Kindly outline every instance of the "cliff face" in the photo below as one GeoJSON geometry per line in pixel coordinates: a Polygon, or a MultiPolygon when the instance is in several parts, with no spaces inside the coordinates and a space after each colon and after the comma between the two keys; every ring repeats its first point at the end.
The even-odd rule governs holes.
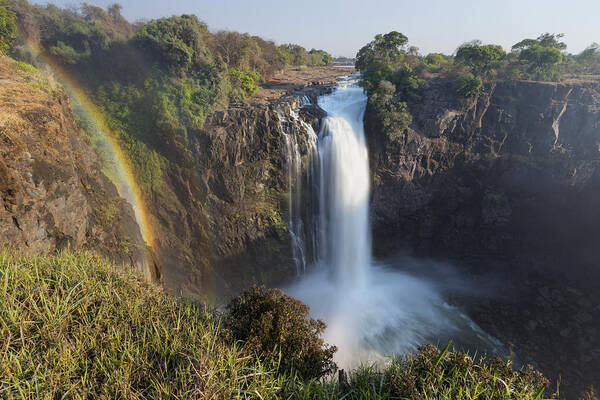
{"type": "Polygon", "coordinates": [[[595,239],[588,234],[595,230],[600,216],[592,200],[600,188],[600,90],[597,84],[559,84],[527,82],[498,82],[474,99],[461,101],[453,94],[450,82],[441,79],[432,81],[421,102],[412,109],[414,121],[406,133],[395,141],[381,134],[372,115],[368,111],[366,121],[369,136],[374,183],[372,208],[373,226],[380,253],[400,245],[418,252],[423,251],[445,254],[506,254],[507,250],[524,249],[538,250],[547,244],[551,250],[558,243],[591,244],[595,239]],[[582,235],[572,236],[575,225],[582,235]]]}
{"type": "MultiPolygon", "coordinates": [[[[171,170],[166,178],[167,192],[155,195],[151,209],[155,215],[154,225],[157,231],[158,255],[166,287],[174,292],[188,297],[229,295],[252,284],[276,284],[292,279],[296,274],[287,222],[288,217],[290,185],[295,183],[296,176],[289,176],[292,159],[297,158],[307,166],[308,147],[306,127],[297,118],[315,123],[317,117],[308,115],[299,116],[292,112],[300,102],[299,96],[290,96],[272,104],[239,105],[211,114],[207,120],[202,131],[194,132],[189,138],[189,147],[193,155],[193,163],[175,172],[171,170]]],[[[306,93],[314,98],[316,88],[306,93]]]]}
{"type": "Polygon", "coordinates": [[[399,251],[452,260],[477,276],[494,275],[502,286],[496,299],[469,305],[470,311],[484,328],[506,342],[516,343],[525,360],[534,359],[553,378],[562,373],[565,387],[582,387],[600,374],[600,337],[598,329],[600,299],[598,295],[600,254],[596,244],[600,236],[600,86],[598,82],[550,83],[528,82],[496,82],[472,99],[459,99],[454,95],[451,81],[437,78],[431,82],[421,101],[411,107],[413,122],[407,131],[397,139],[383,135],[372,110],[367,110],[366,123],[373,174],[372,220],[375,251],[381,255],[399,251]]]}
{"type": "Polygon", "coordinates": [[[9,60],[1,58],[0,66],[0,243],[7,243],[32,254],[69,248],[92,249],[118,262],[133,266],[150,279],[159,279],[159,272],[152,261],[152,254],[145,248],[132,208],[119,196],[115,187],[99,169],[95,152],[89,143],[81,134],[75,122],[66,93],[40,75],[19,71],[9,60]]]}

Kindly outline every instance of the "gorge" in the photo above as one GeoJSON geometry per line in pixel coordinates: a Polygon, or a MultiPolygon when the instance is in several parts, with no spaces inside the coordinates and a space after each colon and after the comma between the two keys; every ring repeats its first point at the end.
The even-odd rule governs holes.
{"type": "MultiPolygon", "coordinates": [[[[299,246],[307,242],[313,243],[314,260],[297,283],[286,290],[310,306],[313,315],[327,322],[328,328],[324,336],[326,340],[340,347],[335,359],[340,367],[351,368],[366,362],[380,360],[414,351],[424,342],[439,343],[457,338],[454,345],[487,352],[491,355],[504,353],[500,343],[486,334],[460,310],[447,304],[434,281],[417,277],[399,269],[402,265],[383,265],[372,259],[369,215],[370,193],[370,177],[367,145],[363,125],[363,120],[367,99],[358,82],[359,75],[341,76],[341,81],[331,94],[320,96],[316,103],[328,114],[322,122],[318,140],[318,146],[314,147],[308,181],[318,183],[310,187],[304,197],[318,199],[318,209],[306,209],[308,230],[302,229],[292,233],[293,245],[299,246]]],[[[307,254],[307,249],[299,249],[295,254],[307,254]]],[[[300,206],[292,205],[291,212],[300,206]]]]}
{"type": "MultiPolygon", "coordinates": [[[[530,364],[549,378],[548,396],[560,380],[560,397],[577,398],[600,377],[600,252],[597,245],[600,229],[600,70],[581,55],[565,54],[561,35],[547,34],[518,43],[508,55],[500,46],[471,42],[462,44],[454,55],[419,54],[398,31],[377,36],[357,53],[355,67],[335,65],[327,52],[228,31],[214,31],[192,14],[132,23],[122,18],[118,4],[106,10],[85,4],[78,10],[32,5],[23,0],[10,0],[19,29],[9,54],[0,56],[0,244],[29,258],[22,262],[36,269],[36,258],[74,253],[83,271],[99,256],[135,275],[139,285],[130,293],[162,293],[158,303],[184,307],[187,316],[206,328],[201,339],[214,342],[242,358],[240,372],[247,360],[271,367],[223,326],[232,324],[226,306],[255,285],[278,288],[303,303],[289,300],[296,317],[309,305],[310,316],[326,321],[327,329],[310,319],[312,333],[339,349],[334,357],[339,367],[352,371],[363,362],[375,362],[372,376],[383,381],[392,356],[413,354],[420,363],[425,343],[503,358],[502,371],[530,364]],[[537,68],[528,58],[535,51],[551,53],[563,61],[537,68]],[[491,58],[482,67],[473,54],[491,58]]],[[[14,306],[7,342],[0,342],[4,358],[23,334],[20,312],[51,289],[13,285],[20,297],[7,291],[8,282],[0,295],[14,306]]],[[[205,385],[201,361],[211,351],[194,347],[196,331],[183,332],[170,310],[165,327],[189,336],[183,343],[200,351],[191,358],[174,344],[174,353],[156,351],[192,374],[186,383],[205,385]]],[[[334,399],[346,396],[342,377],[338,382],[318,382],[335,390],[334,399]]],[[[269,381],[275,394],[289,377],[267,370],[264,375],[284,381],[269,381]]],[[[250,383],[242,373],[227,393],[242,393],[250,383]]],[[[57,326],[66,341],[49,341],[70,350],[69,333],[60,320],[57,326]]],[[[453,352],[463,367],[476,358],[453,352]]],[[[83,308],[119,299],[82,301],[83,308]]],[[[268,322],[272,314],[265,310],[257,319],[268,322]]],[[[278,336],[277,330],[267,323],[263,331],[278,336]]],[[[69,323],[80,321],[78,304],[69,323]]],[[[37,327],[50,334],[43,316],[37,327]]],[[[524,368],[523,379],[539,376],[524,368]]],[[[47,344],[32,334],[31,344],[47,344]]],[[[435,361],[438,350],[424,348],[435,361]]],[[[44,257],[44,269],[57,261],[44,257]]],[[[136,387],[151,387],[142,377],[136,387]]],[[[600,65],[600,46],[593,49],[600,65]]],[[[282,323],[287,333],[297,331],[282,323]]]]}

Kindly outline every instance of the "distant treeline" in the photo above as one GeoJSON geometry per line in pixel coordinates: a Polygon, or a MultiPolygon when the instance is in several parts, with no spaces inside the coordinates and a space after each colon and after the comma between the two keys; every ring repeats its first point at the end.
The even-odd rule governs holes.
{"type": "MultiPolygon", "coordinates": [[[[87,4],[63,9],[52,5],[43,6],[30,4],[25,0],[0,0],[0,6],[4,6],[9,21],[13,10],[16,15],[17,34],[9,52],[12,57],[35,64],[42,64],[32,49],[31,43],[83,86],[103,112],[111,128],[120,138],[134,164],[138,178],[147,192],[161,190],[163,172],[171,162],[184,167],[190,165],[192,158],[188,138],[191,133],[202,129],[206,116],[212,111],[254,95],[258,91],[257,83],[267,79],[287,66],[323,66],[331,64],[333,58],[326,51],[313,49],[308,51],[300,45],[288,44],[278,46],[273,42],[252,35],[226,31],[211,33],[206,25],[193,15],[182,15],[142,22],[130,23],[121,15],[122,5],[114,4],[105,9],[87,4]]],[[[93,136],[93,129],[82,123],[89,135],[93,136]]],[[[7,43],[13,40],[7,37],[7,43]]]]}
{"type": "Polygon", "coordinates": [[[356,67],[362,74],[362,84],[369,97],[369,104],[383,130],[390,135],[399,135],[411,124],[410,104],[419,100],[423,90],[428,86],[427,79],[438,76],[453,79],[456,95],[465,98],[474,96],[484,87],[486,82],[496,79],[527,79],[543,81],[559,81],[567,77],[577,77],[585,79],[600,74],[600,45],[594,43],[582,52],[574,55],[566,52],[567,45],[562,41],[563,35],[545,33],[534,39],[525,39],[515,44],[508,53],[500,45],[484,44],[477,40],[462,44],[452,56],[435,53],[421,55],[416,47],[409,45],[408,38],[401,33],[394,31],[385,34],[379,34],[369,43],[359,50],[356,60],[356,67]]]}

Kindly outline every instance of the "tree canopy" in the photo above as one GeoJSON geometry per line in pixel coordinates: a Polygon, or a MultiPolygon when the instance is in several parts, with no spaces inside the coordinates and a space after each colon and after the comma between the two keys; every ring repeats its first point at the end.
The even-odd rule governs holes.
{"type": "Polygon", "coordinates": [[[546,33],[541,35],[536,39],[526,39],[519,42],[512,46],[512,50],[518,55],[518,60],[526,66],[526,74],[530,77],[541,80],[556,80],[562,78],[562,72],[560,69],[560,65],[565,59],[562,51],[566,49],[566,43],[559,41],[564,35],[562,34],[552,34],[546,33]]]}
{"type": "Polygon", "coordinates": [[[472,69],[475,74],[490,74],[495,72],[497,68],[501,65],[507,53],[498,45],[483,45],[478,42],[471,42],[460,46],[457,51],[455,61],[472,69]]]}

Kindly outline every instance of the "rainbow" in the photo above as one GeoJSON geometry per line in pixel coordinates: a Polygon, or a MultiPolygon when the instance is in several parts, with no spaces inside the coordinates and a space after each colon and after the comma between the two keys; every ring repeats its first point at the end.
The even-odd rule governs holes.
{"type": "Polygon", "coordinates": [[[45,64],[49,66],[57,79],[65,88],[78,112],[79,117],[85,119],[86,123],[91,124],[94,128],[98,140],[94,143],[96,148],[101,147],[102,156],[111,164],[104,167],[106,174],[117,188],[119,195],[127,200],[132,206],[143,238],[147,245],[155,251],[155,240],[147,207],[141,190],[136,181],[131,162],[122,149],[116,136],[109,127],[103,114],[86,93],[86,90],[57,63],[50,57],[46,56],[42,50],[35,44],[27,42],[26,47],[39,59],[45,64]]]}

